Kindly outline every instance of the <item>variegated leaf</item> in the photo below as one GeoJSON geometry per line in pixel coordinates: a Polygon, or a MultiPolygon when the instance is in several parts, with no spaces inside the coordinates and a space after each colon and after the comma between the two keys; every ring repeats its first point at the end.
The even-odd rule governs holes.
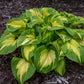
{"type": "Polygon", "coordinates": [[[84,30],[84,17],[80,17],[79,23],[80,21],[81,25],[79,26],[82,26],[84,30]]]}
{"type": "Polygon", "coordinates": [[[16,42],[15,38],[13,34],[9,33],[9,34],[5,36],[3,34],[3,38],[0,39],[0,54],[4,54],[2,55],[7,54],[12,52],[16,49],[17,45],[16,47],[16,42]]]}
{"type": "Polygon", "coordinates": [[[24,29],[25,31],[26,27],[26,23],[25,20],[18,18],[14,18],[8,22],[7,25],[7,29],[12,32],[13,32],[19,29],[24,29]]]}
{"type": "Polygon", "coordinates": [[[82,63],[80,64],[83,64],[84,62],[84,46],[81,46],[80,50],[81,58],[82,63]]]}
{"type": "Polygon", "coordinates": [[[58,54],[58,61],[59,61],[65,57],[65,55],[62,49],[62,45],[64,44],[62,40],[60,38],[56,40],[51,43],[56,49],[58,54]]]}
{"type": "Polygon", "coordinates": [[[84,37],[83,40],[77,42],[82,46],[84,46],[84,37]]]}
{"type": "Polygon", "coordinates": [[[6,31],[5,29],[1,37],[0,38],[1,39],[5,37],[6,37],[6,34],[7,36],[10,32],[6,29],[6,31]]]}
{"type": "Polygon", "coordinates": [[[68,18],[63,16],[59,16],[55,19],[59,20],[64,23],[68,23],[68,18]]]}
{"type": "Polygon", "coordinates": [[[52,26],[60,27],[64,27],[63,24],[62,24],[57,21],[53,21],[52,24],[52,26]]]}
{"type": "Polygon", "coordinates": [[[30,9],[29,12],[30,12],[32,16],[38,16],[42,17],[42,15],[40,11],[40,9],[36,8],[32,8],[34,9],[30,9]]]}
{"type": "Polygon", "coordinates": [[[80,20],[82,18],[80,16],[76,16],[71,14],[70,16],[72,16],[68,18],[72,21],[70,21],[70,27],[73,28],[78,26],[82,26],[82,22],[84,25],[84,22],[80,20]],[[71,19],[71,18],[72,18],[73,19],[71,19]]]}
{"type": "Polygon", "coordinates": [[[40,42],[45,43],[52,41],[54,37],[53,38],[54,32],[50,31],[45,31],[47,32],[43,32],[42,37],[42,41],[40,42]]]}
{"type": "Polygon", "coordinates": [[[30,19],[29,23],[27,23],[27,25],[30,29],[31,28],[36,24],[40,24],[43,23],[42,14],[40,10],[42,9],[32,8],[34,9],[26,10],[26,17],[27,15],[30,19]]]}
{"type": "Polygon", "coordinates": [[[84,21],[84,17],[81,17],[80,20],[83,21],[84,21]]]}
{"type": "Polygon", "coordinates": [[[81,58],[80,47],[81,47],[78,42],[73,39],[65,43],[62,47],[63,52],[64,52],[67,57],[68,58],[73,61],[77,62],[77,63],[81,64],[81,58]]]}
{"type": "MultiPolygon", "coordinates": [[[[43,9],[42,7],[43,14],[43,18],[45,18],[51,15],[55,15],[58,16],[59,14],[55,9],[51,8],[44,7],[43,9]]],[[[52,17],[52,19],[53,19],[53,18],[52,17]]]]}
{"type": "Polygon", "coordinates": [[[55,68],[57,64],[57,59],[56,52],[51,46],[50,50],[48,47],[48,49],[44,46],[39,46],[41,47],[37,48],[36,53],[35,51],[34,63],[36,67],[38,72],[44,73],[48,73],[49,72],[55,68]]]}
{"type": "Polygon", "coordinates": [[[80,29],[74,29],[66,28],[66,30],[71,36],[77,40],[82,40],[84,38],[82,36],[84,35],[83,31],[80,29]]]}
{"type": "Polygon", "coordinates": [[[25,60],[30,61],[32,56],[34,55],[34,51],[36,47],[35,45],[24,45],[26,46],[22,46],[21,49],[22,56],[25,60]]]}
{"type": "Polygon", "coordinates": [[[34,44],[39,44],[41,38],[39,34],[39,36],[35,36],[35,34],[34,29],[31,29],[24,31],[19,37],[17,40],[17,46],[25,45],[34,44]]]}
{"type": "Polygon", "coordinates": [[[57,50],[58,51],[62,50],[61,49],[62,44],[63,46],[63,42],[60,38],[56,40],[51,43],[57,50]]]}
{"type": "Polygon", "coordinates": [[[55,68],[55,72],[62,76],[64,75],[66,71],[65,60],[66,59],[61,59],[58,63],[57,67],[55,68]]]}
{"type": "Polygon", "coordinates": [[[43,14],[43,18],[48,17],[50,15],[47,8],[42,8],[43,14]]]}
{"type": "Polygon", "coordinates": [[[60,15],[63,16],[68,17],[69,14],[66,12],[62,12],[64,11],[60,12],[60,15]]]}
{"type": "Polygon", "coordinates": [[[27,24],[28,27],[31,28],[33,28],[37,23],[39,25],[43,23],[43,19],[41,17],[37,16],[32,16],[31,19],[32,20],[28,23],[27,24]]]}
{"type": "Polygon", "coordinates": [[[61,31],[56,31],[56,34],[62,39],[64,43],[69,40],[73,38],[65,31],[63,30],[61,31]]]}
{"type": "Polygon", "coordinates": [[[35,72],[35,68],[34,65],[28,62],[21,58],[15,57],[14,56],[11,63],[12,71],[14,76],[19,82],[21,84],[27,80],[32,77],[32,76],[35,72]]]}
{"type": "Polygon", "coordinates": [[[51,28],[51,26],[49,25],[44,25],[44,24],[41,26],[37,26],[36,29],[39,33],[41,33],[47,30],[50,30],[51,28]]]}
{"type": "Polygon", "coordinates": [[[41,29],[54,30],[59,30],[64,28],[64,25],[61,23],[55,20],[56,21],[51,22],[51,25],[42,25],[41,29]]]}
{"type": "Polygon", "coordinates": [[[71,23],[71,26],[73,22],[76,21],[76,16],[72,14],[68,14],[67,16],[69,19],[69,23],[71,23]]]}
{"type": "Polygon", "coordinates": [[[64,24],[63,23],[56,20],[54,21],[52,21],[51,24],[52,26],[49,28],[46,29],[50,30],[59,30],[64,28],[64,24]]]}

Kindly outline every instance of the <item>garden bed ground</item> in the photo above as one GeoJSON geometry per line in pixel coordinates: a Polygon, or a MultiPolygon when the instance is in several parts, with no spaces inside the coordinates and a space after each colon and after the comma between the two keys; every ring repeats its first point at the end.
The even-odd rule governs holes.
{"type": "MultiPolygon", "coordinates": [[[[6,27],[6,24],[11,18],[18,17],[23,13],[24,13],[26,9],[34,8],[49,7],[55,8],[56,10],[61,11],[65,11],[69,13],[72,13],[79,16],[83,16],[84,18],[84,0],[59,0],[54,2],[54,0],[53,1],[53,2],[50,0],[11,0],[5,1],[7,0],[0,0],[0,37],[4,31],[6,27]],[[7,2],[9,1],[10,1],[11,2],[7,2]]],[[[58,75],[53,71],[47,74],[41,74],[37,72],[35,73],[33,77],[23,84],[84,84],[84,65],[81,66],[67,59],[66,62],[67,62],[66,65],[67,63],[66,71],[65,75],[62,77],[58,75]]],[[[10,54],[6,55],[0,55],[0,84],[19,84],[13,76],[11,69],[11,60],[13,56],[19,56],[19,52],[20,53],[18,49],[16,51],[10,54]]]]}

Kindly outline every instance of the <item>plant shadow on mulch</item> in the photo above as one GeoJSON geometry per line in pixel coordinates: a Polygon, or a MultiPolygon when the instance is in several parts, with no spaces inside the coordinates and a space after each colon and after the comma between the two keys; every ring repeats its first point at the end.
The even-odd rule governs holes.
{"type": "MultiPolygon", "coordinates": [[[[50,7],[54,8],[58,11],[65,11],[69,13],[72,13],[78,16],[83,16],[84,18],[84,1],[82,0],[7,0],[9,1],[5,0],[0,0],[0,37],[4,31],[6,27],[6,24],[11,18],[18,17],[23,13],[24,13],[26,9],[35,8],[50,7]]],[[[76,63],[69,61],[71,60],[66,59],[66,72],[64,76],[62,77],[58,75],[53,71],[47,74],[41,74],[37,72],[35,73],[33,77],[23,84],[84,84],[84,67],[83,65],[81,66],[76,63]]],[[[6,55],[0,55],[0,84],[19,84],[13,76],[11,69],[11,60],[13,56],[19,56],[20,54],[20,52],[17,48],[17,50],[10,54],[6,55]]]]}

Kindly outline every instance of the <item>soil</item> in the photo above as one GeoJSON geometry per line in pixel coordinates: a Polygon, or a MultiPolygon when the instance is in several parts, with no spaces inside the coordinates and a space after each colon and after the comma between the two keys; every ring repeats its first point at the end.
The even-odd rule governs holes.
{"type": "MultiPolygon", "coordinates": [[[[6,28],[6,24],[11,18],[18,17],[23,13],[24,13],[26,9],[35,8],[50,7],[54,8],[58,11],[66,11],[66,12],[74,14],[78,16],[83,16],[84,18],[84,0],[0,0],[0,37],[6,28]]],[[[58,75],[53,71],[47,74],[41,74],[37,72],[35,73],[33,77],[24,83],[25,84],[84,84],[84,65],[80,66],[80,65],[71,61],[67,59],[66,60],[66,72],[64,76],[62,77],[58,75]]],[[[11,70],[11,60],[13,56],[19,56],[19,52],[20,53],[18,49],[17,50],[10,54],[6,55],[0,55],[0,84],[19,84],[15,78],[14,77],[11,70]]]]}

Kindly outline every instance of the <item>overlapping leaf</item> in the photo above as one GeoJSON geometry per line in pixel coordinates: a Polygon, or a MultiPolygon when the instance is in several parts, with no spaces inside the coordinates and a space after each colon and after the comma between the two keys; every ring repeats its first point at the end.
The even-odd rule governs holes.
{"type": "Polygon", "coordinates": [[[25,31],[19,36],[19,38],[17,40],[17,46],[25,45],[34,44],[39,44],[40,43],[40,39],[41,39],[40,35],[36,36],[35,33],[34,29],[30,29],[25,31]]]}
{"type": "Polygon", "coordinates": [[[63,23],[68,23],[68,18],[67,18],[64,16],[60,16],[56,17],[57,20],[61,20],[59,21],[63,23]]]}
{"type": "Polygon", "coordinates": [[[32,28],[34,25],[43,23],[42,14],[40,11],[40,9],[34,8],[35,9],[26,10],[26,17],[27,15],[30,19],[29,23],[27,23],[27,26],[30,28],[32,28]]]}
{"type": "Polygon", "coordinates": [[[24,19],[16,18],[14,18],[8,22],[7,25],[7,29],[12,32],[13,32],[19,29],[25,29],[26,27],[26,21],[25,23],[24,19]]]}
{"type": "Polygon", "coordinates": [[[80,29],[74,29],[66,28],[66,30],[74,39],[78,40],[82,40],[84,35],[84,32],[80,29]]]}
{"type": "Polygon", "coordinates": [[[7,30],[7,29],[5,30],[4,31],[0,39],[2,39],[11,32],[7,30]]]}
{"type": "Polygon", "coordinates": [[[64,24],[56,20],[51,23],[52,25],[51,29],[50,27],[49,30],[56,30],[63,29],[64,28],[64,24]]]}
{"type": "Polygon", "coordinates": [[[60,38],[56,40],[51,43],[56,49],[57,50],[58,60],[59,61],[65,57],[65,55],[62,49],[63,44],[64,44],[62,40],[60,38]]]}
{"type": "Polygon", "coordinates": [[[43,18],[45,18],[51,15],[53,16],[54,15],[58,16],[59,14],[55,9],[51,8],[44,7],[46,8],[42,8],[43,16],[43,18]]]}
{"type": "Polygon", "coordinates": [[[73,28],[79,26],[84,27],[84,18],[79,16],[78,17],[74,15],[74,17],[73,21],[71,21],[70,27],[73,28]]]}
{"type": "Polygon", "coordinates": [[[21,84],[27,80],[35,73],[35,69],[34,65],[28,62],[21,58],[15,57],[14,56],[11,63],[12,71],[15,77],[19,82],[21,84]]]}
{"type": "Polygon", "coordinates": [[[8,35],[4,36],[5,35],[4,33],[3,38],[0,39],[0,54],[7,54],[12,52],[16,49],[17,45],[16,47],[16,42],[15,38],[13,34],[9,33],[8,35]]]}
{"type": "Polygon", "coordinates": [[[66,70],[65,59],[63,59],[59,61],[57,67],[55,68],[55,72],[62,76],[65,74],[66,70]]]}
{"type": "Polygon", "coordinates": [[[77,42],[82,46],[84,46],[84,37],[83,40],[77,42]]]}
{"type": "Polygon", "coordinates": [[[56,31],[56,34],[62,39],[64,43],[69,40],[72,39],[71,37],[66,31],[62,30],[60,31],[56,31]]]}
{"type": "Polygon", "coordinates": [[[53,36],[54,32],[50,31],[45,31],[47,32],[43,32],[42,39],[43,40],[40,42],[45,43],[52,41],[54,37],[53,36]]]}
{"type": "Polygon", "coordinates": [[[81,56],[80,49],[81,47],[78,42],[72,39],[72,40],[69,41],[65,43],[62,47],[63,52],[64,52],[67,57],[68,58],[73,61],[77,62],[77,63],[81,64],[81,56]]]}
{"type": "Polygon", "coordinates": [[[36,50],[34,59],[34,63],[38,72],[44,73],[48,73],[49,72],[55,68],[57,64],[57,59],[56,52],[57,51],[53,50],[52,46],[50,49],[48,49],[44,46],[41,46],[36,50]]]}
{"type": "Polygon", "coordinates": [[[34,51],[36,47],[36,45],[24,45],[26,46],[22,46],[21,50],[22,56],[25,60],[30,61],[31,61],[31,57],[34,56],[34,51]]]}

